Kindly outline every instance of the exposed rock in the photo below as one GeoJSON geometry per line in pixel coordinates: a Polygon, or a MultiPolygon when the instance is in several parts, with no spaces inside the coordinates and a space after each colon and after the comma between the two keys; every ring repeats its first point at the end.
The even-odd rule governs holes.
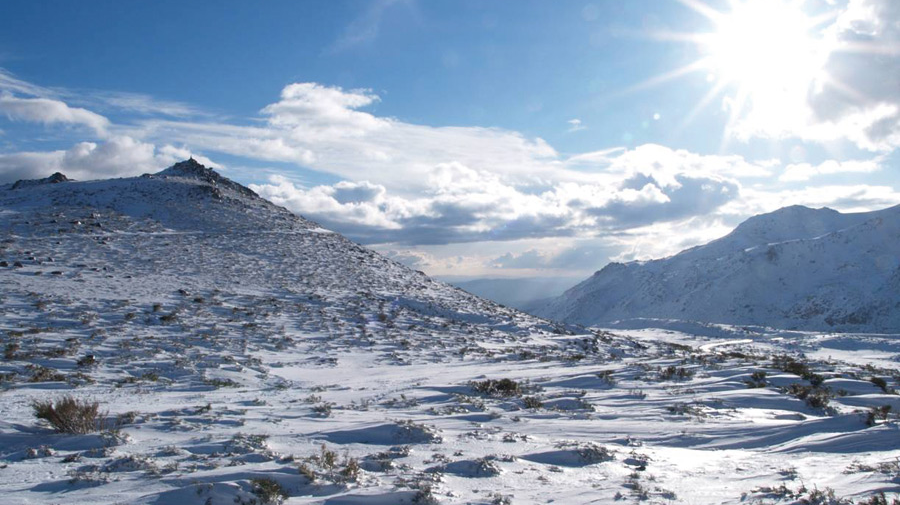
{"type": "Polygon", "coordinates": [[[54,184],[73,181],[61,173],[57,172],[50,176],[42,179],[24,180],[20,180],[12,185],[11,189],[14,190],[24,187],[28,187],[49,184],[54,184]]]}
{"type": "MultiPolygon", "coordinates": [[[[214,187],[221,186],[241,193],[247,196],[257,196],[255,192],[246,187],[218,174],[215,170],[206,167],[192,158],[178,163],[154,175],[162,177],[179,177],[196,179],[201,180],[210,184],[214,187]]],[[[216,198],[221,198],[221,193],[213,192],[216,198]]]]}

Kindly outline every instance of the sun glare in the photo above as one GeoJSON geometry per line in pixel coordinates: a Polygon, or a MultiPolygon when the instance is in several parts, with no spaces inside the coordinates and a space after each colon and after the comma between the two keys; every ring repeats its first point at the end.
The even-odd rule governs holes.
{"type": "Polygon", "coordinates": [[[704,73],[711,84],[709,91],[685,118],[684,125],[689,123],[718,97],[724,95],[723,103],[730,115],[723,140],[753,130],[789,130],[805,120],[807,112],[804,108],[810,93],[815,93],[822,83],[832,81],[823,71],[833,49],[831,40],[823,34],[822,25],[835,18],[833,11],[812,17],[804,9],[804,0],[729,0],[722,11],[700,0],[676,0],[710,20],[712,30],[699,32],[657,32],[650,35],[661,39],[692,42],[698,46],[701,57],[686,65],[651,78],[631,88],[635,90],[657,85],[691,73],[704,73]]]}
{"type": "Polygon", "coordinates": [[[733,3],[733,10],[714,19],[716,29],[703,44],[709,58],[710,71],[718,78],[745,89],[748,94],[757,99],[773,98],[772,94],[790,93],[807,90],[816,77],[823,62],[820,45],[809,33],[813,23],[796,2],[788,3],[782,0],[752,0],[733,3]]]}
{"type": "Polygon", "coordinates": [[[705,65],[716,84],[713,92],[731,87],[736,91],[729,103],[731,117],[727,129],[790,128],[792,122],[804,120],[803,104],[819,78],[828,55],[826,44],[810,34],[817,23],[802,10],[802,2],[783,0],[732,0],[730,12],[724,13],[714,12],[708,14],[715,25],[715,31],[697,39],[706,54],[705,65]]]}

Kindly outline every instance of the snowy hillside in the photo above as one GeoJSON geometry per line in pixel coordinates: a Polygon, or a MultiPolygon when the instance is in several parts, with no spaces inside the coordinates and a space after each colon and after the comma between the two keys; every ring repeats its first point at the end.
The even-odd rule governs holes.
{"type": "Polygon", "coordinates": [[[488,302],[400,265],[262,199],[249,190],[189,160],[152,176],[77,183],[58,176],[0,188],[0,504],[260,504],[539,503],[827,503],[864,502],[880,491],[895,489],[900,475],[898,429],[900,343],[888,336],[755,333],[739,328],[718,328],[735,339],[717,339],[670,331],[636,330],[615,334],[561,326],[488,302]]]}
{"type": "Polygon", "coordinates": [[[587,325],[596,325],[637,318],[671,319],[827,331],[900,332],[900,206],[870,213],[842,214],[830,209],[812,209],[796,206],[748,219],[725,237],[666,259],[609,265],[559,297],[534,310],[536,314],[556,320],[587,325]]]}
{"type": "Polygon", "coordinates": [[[24,290],[35,288],[50,295],[71,296],[83,291],[112,298],[120,296],[146,303],[164,301],[137,298],[180,289],[201,295],[200,291],[226,287],[248,296],[277,295],[280,303],[308,303],[320,311],[353,310],[353,316],[375,318],[380,314],[412,312],[428,315],[451,314],[457,317],[507,323],[511,317],[535,321],[410,270],[259,197],[249,190],[194,162],[184,162],[158,173],[137,178],[41,185],[1,192],[5,229],[29,250],[22,265],[9,280],[24,290]],[[47,282],[47,278],[30,274],[45,272],[58,282],[47,282]]]}

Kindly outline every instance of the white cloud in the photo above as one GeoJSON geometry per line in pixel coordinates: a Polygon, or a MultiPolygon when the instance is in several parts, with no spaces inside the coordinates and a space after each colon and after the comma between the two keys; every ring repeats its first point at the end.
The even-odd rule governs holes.
{"type": "Polygon", "coordinates": [[[7,92],[0,92],[0,112],[4,113],[9,119],[41,123],[46,125],[60,123],[65,124],[86,126],[94,130],[97,135],[104,136],[111,122],[103,116],[82,108],[74,108],[61,101],[45,98],[18,98],[7,92]]]}
{"type": "Polygon", "coordinates": [[[0,68],[0,91],[5,91],[11,93],[32,96],[54,97],[57,93],[47,88],[36,85],[17,78],[12,74],[3,68],[0,68]]]}
{"type": "Polygon", "coordinates": [[[711,211],[740,196],[740,184],[734,179],[720,176],[721,157],[691,157],[688,163],[680,165],[675,161],[683,154],[656,146],[651,151],[660,155],[655,161],[646,153],[634,157],[631,151],[624,151],[602,163],[595,162],[595,169],[605,172],[588,182],[554,182],[536,192],[526,181],[519,185],[510,177],[472,168],[458,162],[434,164],[429,171],[427,188],[411,196],[379,182],[342,182],[329,186],[301,187],[282,177],[272,177],[269,183],[250,186],[259,194],[302,215],[368,243],[432,244],[492,240],[518,240],[537,237],[590,235],[623,228],[684,219],[711,211]],[[627,166],[629,160],[643,162],[637,166],[627,166]]]}
{"type": "MultiPolygon", "coordinates": [[[[21,80],[0,66],[0,92],[13,96],[24,96],[30,99],[43,99],[64,104],[68,109],[73,104],[91,109],[134,113],[151,116],[160,115],[181,118],[196,116],[209,116],[209,114],[189,104],[172,100],[165,100],[141,93],[98,90],[84,90],[77,92],[65,89],[54,89],[40,86],[21,80]]],[[[90,114],[101,116],[88,110],[90,114]]],[[[103,123],[104,117],[98,124],[103,123]]]]}
{"type": "Polygon", "coordinates": [[[404,214],[403,210],[395,207],[405,203],[401,201],[388,202],[385,198],[385,187],[364,181],[360,183],[342,181],[332,186],[317,186],[307,189],[296,186],[293,182],[281,176],[270,176],[270,184],[249,186],[265,198],[307,217],[328,224],[336,224],[340,227],[349,226],[378,229],[398,230],[401,226],[396,220],[404,214]]]}
{"type": "Polygon", "coordinates": [[[862,212],[885,208],[900,204],[900,191],[890,186],[862,184],[852,185],[832,185],[810,186],[796,190],[770,190],[764,191],[746,188],[743,193],[744,198],[721,207],[720,215],[733,215],[737,221],[753,215],[770,212],[786,206],[795,205],[802,205],[814,208],[827,207],[843,212],[862,212]]]}
{"type": "Polygon", "coordinates": [[[147,115],[161,115],[181,118],[195,116],[203,116],[208,114],[195,107],[185,103],[169,100],[161,100],[145,94],[140,93],[93,91],[83,99],[92,106],[99,109],[110,109],[147,115]]]}
{"type": "Polygon", "coordinates": [[[571,246],[562,248],[548,248],[544,249],[532,248],[520,253],[513,253],[509,252],[489,260],[488,265],[494,268],[507,270],[508,269],[538,271],[554,270],[591,272],[600,269],[612,259],[623,252],[625,245],[614,236],[601,239],[575,240],[571,246]]]}
{"type": "Polygon", "coordinates": [[[587,126],[583,125],[582,121],[578,118],[574,118],[567,121],[570,126],[569,127],[568,132],[575,132],[587,129],[587,126]]]}
{"type": "Polygon", "coordinates": [[[752,162],[738,155],[703,155],[680,149],[674,149],[656,144],[644,144],[628,150],[620,148],[581,154],[570,157],[565,162],[568,167],[583,169],[600,166],[607,166],[609,172],[628,175],[640,174],[651,175],[664,184],[673,184],[675,175],[682,174],[698,177],[761,178],[772,176],[771,168],[778,160],[767,160],[752,162]]]}
{"type": "Polygon", "coordinates": [[[434,167],[443,163],[460,163],[475,170],[494,173],[501,177],[528,178],[535,181],[560,179],[585,180],[586,175],[557,167],[558,153],[540,138],[529,139],[516,132],[493,128],[471,127],[435,127],[414,124],[378,116],[357,109],[376,103],[379,98],[367,90],[348,90],[311,83],[297,83],[285,87],[280,100],[261,109],[267,121],[266,126],[243,126],[181,121],[148,120],[140,122],[138,127],[124,128],[121,133],[162,143],[176,139],[202,151],[214,151],[272,161],[286,161],[334,174],[348,180],[367,180],[377,173],[378,181],[395,191],[413,193],[426,189],[434,167]]]}
{"type": "Polygon", "coordinates": [[[381,252],[387,257],[411,268],[420,269],[428,268],[436,264],[438,261],[434,256],[426,252],[413,250],[388,250],[381,252]]]}
{"type": "MultiPolygon", "coordinates": [[[[198,151],[290,163],[337,176],[341,183],[307,186],[285,174],[271,176],[267,183],[252,186],[260,195],[365,243],[407,246],[499,243],[520,244],[543,240],[551,243],[518,251],[501,261],[502,252],[474,259],[484,269],[514,269],[531,261],[532,269],[565,268],[566,263],[588,269],[605,257],[632,259],[664,254],[714,238],[738,220],[788,204],[831,205],[843,210],[873,208],[900,201],[896,192],[885,186],[823,187],[788,193],[768,185],[776,173],[786,180],[799,180],[830,173],[876,171],[882,159],[783,166],[776,160],[751,161],[737,155],[704,155],[652,144],[563,156],[542,140],[504,129],[473,127],[436,127],[409,123],[363,110],[380,100],[371,90],[349,90],[312,83],[286,85],[278,101],[264,107],[254,123],[242,124],[177,119],[178,108],[169,111],[176,119],[143,119],[131,125],[105,125],[110,137],[105,142],[80,142],[69,149],[44,153],[26,152],[0,155],[0,181],[44,177],[57,170],[77,179],[133,175],[159,170],[198,151]],[[572,240],[594,240],[579,247],[570,245],[572,240]],[[602,253],[588,254],[587,246],[600,248],[602,253]]],[[[429,268],[458,269],[457,257],[403,259],[429,268]]],[[[166,114],[150,100],[146,114],[166,114]]],[[[79,110],[53,98],[32,98],[59,103],[71,111],[79,110]]],[[[139,101],[121,107],[137,110],[139,101]]]]}
{"type": "Polygon", "coordinates": [[[132,137],[152,140],[157,143],[167,143],[175,141],[189,145],[198,150],[223,153],[258,160],[288,162],[303,166],[312,166],[316,159],[314,152],[299,145],[292,144],[290,140],[281,136],[283,132],[270,128],[251,126],[240,126],[218,123],[197,123],[184,121],[162,120],[153,119],[139,122],[139,126],[118,126],[117,131],[132,137]]]}
{"type": "Polygon", "coordinates": [[[606,201],[586,209],[589,213],[605,219],[606,225],[616,228],[627,228],[661,222],[682,220],[693,216],[709,214],[730,201],[739,197],[740,185],[735,181],[717,177],[696,177],[680,174],[675,175],[672,180],[665,183],[658,182],[656,177],[640,174],[624,181],[619,191],[606,201]]]}
{"type": "Polygon", "coordinates": [[[677,222],[661,223],[637,229],[605,232],[595,237],[531,238],[507,242],[489,241],[461,244],[402,246],[396,244],[376,245],[377,250],[392,257],[402,258],[405,263],[424,270],[433,275],[451,276],[508,277],[535,276],[584,277],[601,268],[610,261],[645,260],[669,255],[686,248],[705,243],[729,233],[734,226],[717,217],[703,216],[677,222]]]}
{"type": "MultiPolygon", "coordinates": [[[[189,150],[169,145],[158,148],[151,144],[141,142],[129,137],[111,137],[103,143],[81,142],[66,150],[46,152],[23,152],[8,154],[0,154],[0,183],[7,183],[22,179],[33,179],[46,177],[55,172],[61,172],[71,178],[78,180],[131,176],[155,172],[193,155],[189,150]]],[[[201,156],[196,156],[199,161],[217,166],[209,160],[201,156]]]]}
{"type": "Polygon", "coordinates": [[[267,106],[260,111],[269,117],[269,124],[278,127],[292,127],[292,137],[299,137],[311,134],[321,138],[361,136],[371,131],[387,127],[391,121],[355,110],[370,105],[380,99],[369,90],[353,90],[345,91],[339,87],[328,87],[315,83],[293,83],[282,89],[280,101],[267,106]]]}
{"type": "MultiPolygon", "coordinates": [[[[333,174],[347,181],[368,181],[382,186],[394,197],[384,209],[373,204],[357,204],[351,209],[328,206],[353,217],[353,223],[372,222],[400,224],[386,208],[408,213],[411,207],[432,209],[431,215],[440,214],[433,205],[463,208],[482,229],[499,223],[472,215],[475,205],[494,205],[494,214],[509,219],[564,218],[567,195],[553,193],[571,183],[575,193],[587,193],[596,208],[615,198],[625,204],[637,201],[640,195],[658,200],[692,181],[707,181],[704,190],[713,185],[724,191],[737,191],[736,179],[771,176],[771,162],[749,162],[738,156],[705,156],[648,144],[631,150],[614,149],[564,158],[540,138],[529,139],[513,131],[476,127],[432,127],[381,117],[358,109],[377,103],[378,97],[368,90],[347,90],[310,83],[297,83],[285,87],[280,100],[261,109],[268,121],[265,127],[150,120],[141,123],[142,127],[124,131],[131,135],[166,142],[175,137],[193,148],[273,161],[287,161],[333,174]],[[653,175],[653,184],[644,188],[615,188],[636,174],[653,175]],[[422,194],[441,193],[444,199],[431,205],[417,200],[422,194]],[[453,192],[468,192],[465,202],[448,202],[453,192]],[[540,205],[531,202],[536,198],[544,203],[540,205]],[[529,207],[541,211],[523,212],[529,207]]],[[[304,196],[284,196],[284,188],[271,192],[293,202],[295,211],[313,211],[325,221],[323,208],[304,203],[313,196],[327,196],[322,191],[304,196]]],[[[584,218],[577,219],[579,225],[586,225],[584,218]]]]}
{"type": "Polygon", "coordinates": [[[882,169],[882,157],[866,160],[849,160],[845,161],[827,160],[817,165],[812,165],[808,163],[791,164],[786,167],[779,180],[784,182],[805,181],[817,176],[846,173],[870,173],[878,171],[882,169]]]}

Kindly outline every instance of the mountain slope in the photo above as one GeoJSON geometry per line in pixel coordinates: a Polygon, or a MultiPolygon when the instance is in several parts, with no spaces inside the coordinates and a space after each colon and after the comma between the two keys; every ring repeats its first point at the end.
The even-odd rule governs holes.
{"type": "Polygon", "coordinates": [[[0,187],[0,500],[4,504],[34,503],[166,505],[279,503],[310,504],[616,503],[629,501],[739,504],[770,499],[772,488],[796,498],[831,485],[839,496],[861,497],[894,485],[898,447],[895,418],[873,417],[868,426],[859,409],[900,408],[896,367],[900,344],[888,337],[793,335],[788,346],[781,335],[734,330],[742,340],[725,341],[666,331],[634,331],[619,335],[554,324],[489,302],[399,265],[258,197],[251,191],[189,160],[151,176],[103,181],[74,182],[59,176],[0,187]],[[45,414],[68,396],[89,407],[96,401],[96,419],[78,425],[90,433],[54,431],[45,414]],[[830,400],[829,387],[843,392],[830,400]]]}
{"type": "Polygon", "coordinates": [[[60,296],[72,293],[72,280],[82,291],[149,302],[178,290],[199,291],[227,286],[241,293],[321,297],[321,303],[343,308],[350,300],[372,319],[384,309],[409,310],[423,316],[441,314],[505,324],[538,324],[537,320],[476,297],[400,265],[265,200],[249,190],[190,160],[155,174],[135,178],[51,184],[48,179],[19,184],[0,193],[4,229],[12,236],[1,247],[6,262],[23,264],[4,279],[22,290],[40,290],[60,296]],[[36,273],[53,270],[56,283],[48,283],[36,273]]]}
{"type": "Polygon", "coordinates": [[[869,213],[842,214],[830,209],[812,209],[796,206],[748,219],[725,237],[665,259],[609,265],[578,285],[533,312],[539,315],[561,321],[591,325],[636,318],[677,319],[720,323],[762,325],[792,329],[885,332],[900,332],[900,206],[869,213]]]}

